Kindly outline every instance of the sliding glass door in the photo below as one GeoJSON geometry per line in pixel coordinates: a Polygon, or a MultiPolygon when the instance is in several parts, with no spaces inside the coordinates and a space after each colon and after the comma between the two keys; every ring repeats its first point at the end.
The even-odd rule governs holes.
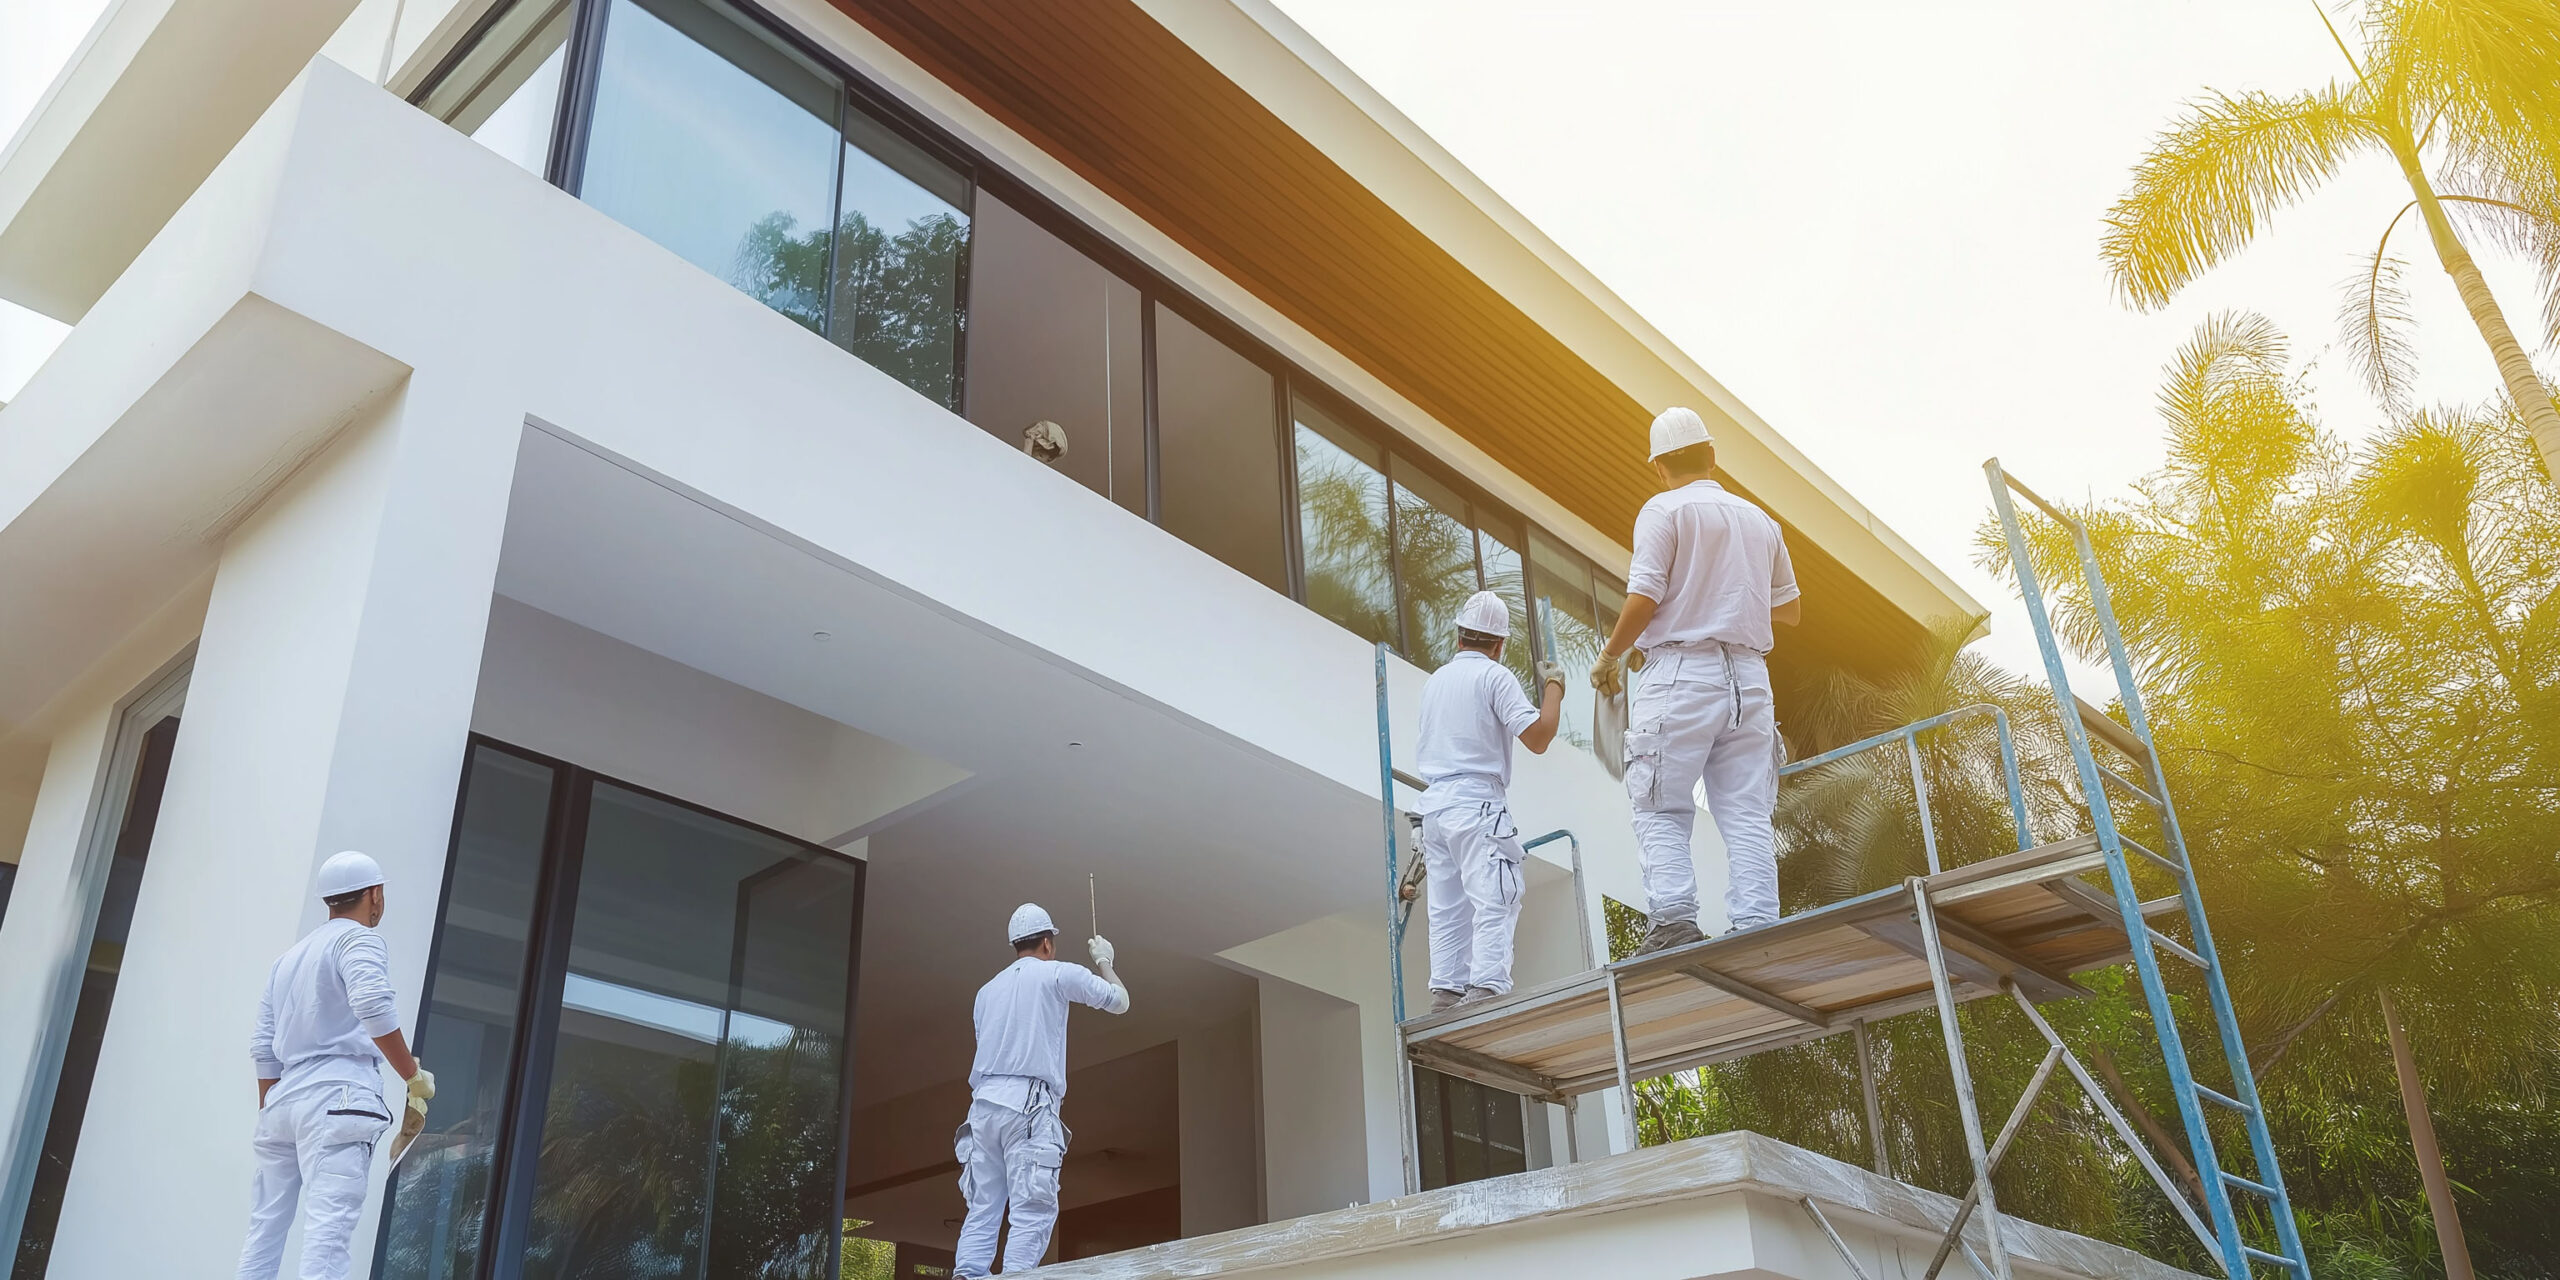
{"type": "Polygon", "coordinates": [[[420,1057],[438,1070],[468,1072],[441,1092],[419,1151],[397,1173],[380,1274],[423,1279],[833,1277],[840,1211],[849,1027],[863,873],[858,861],[492,743],[476,743],[467,776],[420,1057]]]}

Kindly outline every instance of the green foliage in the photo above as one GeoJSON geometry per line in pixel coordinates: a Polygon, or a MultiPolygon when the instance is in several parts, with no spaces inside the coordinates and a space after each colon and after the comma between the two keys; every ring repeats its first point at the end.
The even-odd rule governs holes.
{"type": "MultiPolygon", "coordinates": [[[[2321,430],[2288,369],[2283,335],[2245,314],[2206,322],[2168,368],[2161,396],[2170,456],[2129,502],[2082,506],[2139,679],[2317,1275],[2412,1278],[2443,1275],[2374,994],[2388,987],[2410,1027],[2480,1274],[2528,1277],[2560,1275],[2560,1227],[2544,1209],[2560,1170],[2560,862],[2560,508],[2513,413],[2417,413],[2358,449],[2321,430]]],[[[1945,628],[1918,665],[1889,681],[1830,675],[1789,730],[1800,748],[1825,749],[1973,702],[2002,706],[2015,726],[2035,841],[2086,829],[2087,817],[2048,695],[1965,651],[1970,624],[1945,628]]],[[[2218,1270],[2076,1089],[2051,1084],[1996,1181],[2004,1209],[2209,1272],[2218,1270]]],[[[1856,1163],[1871,1165],[1852,1040],[1836,1037],[1638,1086],[1639,1126],[1647,1143],[1746,1127],[1856,1163]]],[[[1782,891],[1790,912],[1882,886],[1922,869],[1917,810],[1903,754],[1879,750],[1790,781],[1778,809],[1782,891]]],[[[1952,1194],[1970,1177],[1938,1026],[1925,1012],[1871,1028],[1894,1173],[1952,1194]]],[[[1958,723],[1921,744],[1944,864],[1958,866],[2016,845],[1988,725],[1958,723]]],[[[2081,975],[2095,997],[2045,1008],[2075,1052],[2120,1066],[2130,1102],[2176,1134],[2179,1120],[2141,993],[2121,968],[2081,975]]],[[[2045,1049],[2013,1007],[1982,1001],[1960,1017],[1986,1126],[1996,1128],[2045,1049]]],[[[2033,560],[2068,648],[2103,664],[2104,644],[2066,532],[2033,520],[2033,560]]],[[[2202,1083],[2229,1088],[2208,1006],[2191,970],[2171,965],[2172,1007],[2202,1083]]],[[[1644,917],[1607,903],[1613,956],[1633,947],[1644,917]]],[[[2249,1172],[2242,1131],[2216,1113],[2218,1148],[2249,1172]]],[[[2156,819],[2118,807],[2130,835],[2160,848],[2156,819]]],[[[1984,562],[2011,571],[1997,525],[1984,526],[1984,562]]],[[[2164,876],[2141,868],[2145,897],[2172,892],[2164,876]]]]}
{"type": "MultiPolygon", "coordinates": [[[[2552,1166],[2547,1095],[2560,1074],[2560,698],[2560,508],[2513,413],[2419,412],[2357,449],[2324,432],[2285,367],[2284,341],[2260,318],[2228,315],[2204,324],[2170,367],[2162,396],[2170,457],[2131,502],[2083,508],[2145,698],[2306,1231],[2341,1274],[2440,1274],[2373,993],[2391,989],[2416,1041],[2476,1258],[2485,1274],[2549,1275],[2560,1259],[2537,1203],[2551,1183],[2525,1183],[2507,1171],[2552,1166]]],[[[2104,653],[2066,534],[2039,521],[2032,553],[2068,645],[2093,661],[2104,653]]],[[[1985,525],[1984,561],[2007,572],[2006,545],[1985,525]]],[[[2190,1043],[2212,1056],[2210,1023],[2183,1018],[2190,1043]]]]}
{"type": "Polygon", "coordinates": [[[832,232],[822,226],[797,235],[798,221],[789,213],[773,212],[753,225],[741,240],[729,277],[734,285],[815,332],[825,332],[842,347],[939,404],[953,405],[956,392],[953,364],[959,314],[958,271],[969,240],[967,224],[948,213],[920,219],[897,233],[875,226],[859,212],[847,211],[832,232]]]}

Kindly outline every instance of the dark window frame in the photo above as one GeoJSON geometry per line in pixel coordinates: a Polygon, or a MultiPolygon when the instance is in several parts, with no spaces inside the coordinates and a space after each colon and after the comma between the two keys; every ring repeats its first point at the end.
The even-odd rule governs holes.
{"type": "MultiPolygon", "coordinates": [[[[1544,527],[1460,476],[1413,436],[1387,424],[1311,370],[1261,341],[982,152],[924,117],[845,59],[757,0],[721,0],[841,81],[840,111],[862,110],[961,175],[970,196],[971,244],[962,246],[957,283],[953,411],[967,417],[968,287],[978,191],[988,192],[1019,214],[1137,289],[1140,297],[1142,389],[1147,465],[1147,520],[1163,527],[1154,307],[1160,304],[1275,377],[1277,421],[1274,444],[1280,461],[1284,595],[1305,603],[1304,551],[1300,535],[1291,396],[1302,395],[1384,448],[1388,455],[1390,548],[1394,548],[1394,471],[1399,451],[1418,457],[1418,469],[1468,502],[1468,520],[1480,536],[1475,548],[1479,585],[1486,581],[1477,508],[1522,531],[1522,589],[1533,654],[1548,659],[1527,532],[1544,527]]],[[[570,0],[573,11],[546,179],[573,196],[578,195],[610,0],[570,0]]],[[[420,104],[510,6],[539,0],[499,0],[421,83],[409,99],[420,104]]],[[[1405,631],[1399,602],[1395,651],[1409,659],[1417,649],[1405,631]]],[[[1400,603],[1403,583],[1390,563],[1391,585],[1400,603]]],[[[832,244],[828,306],[832,308],[832,244]]]]}
{"type": "MultiPolygon", "coordinates": [[[[473,1280],[510,1280],[521,1273],[562,998],[566,979],[588,809],[597,783],[699,814],[849,865],[853,871],[855,908],[850,924],[844,1036],[839,1055],[838,1127],[849,1123],[853,1110],[861,951],[868,890],[868,862],[815,842],[474,731],[469,734],[457,767],[456,798],[418,1010],[416,1052],[427,1053],[427,1017],[432,1007],[475,753],[483,748],[547,769],[553,776],[522,972],[486,1198],[481,1207],[481,1244],[472,1271],[473,1280]]],[[[371,1274],[380,1275],[387,1256],[397,1181],[386,1183],[376,1222],[371,1274]]],[[[842,1205],[849,1150],[840,1136],[835,1163],[835,1204],[842,1205]]],[[[841,1229],[829,1232],[827,1275],[838,1269],[841,1229]]]]}

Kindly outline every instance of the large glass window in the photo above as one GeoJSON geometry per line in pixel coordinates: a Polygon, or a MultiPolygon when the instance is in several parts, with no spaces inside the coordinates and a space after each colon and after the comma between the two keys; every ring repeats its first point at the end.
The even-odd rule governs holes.
{"type": "Polygon", "coordinates": [[[1160,304],[1154,312],[1157,380],[1157,419],[1161,524],[1169,531],[1274,589],[1288,591],[1276,379],[1269,371],[1160,304]]]}
{"type": "Polygon", "coordinates": [[[468,1280],[476,1274],[493,1168],[499,1149],[548,821],[559,771],[548,765],[484,746],[471,754],[435,947],[433,975],[415,1046],[438,1074],[439,1090],[421,1135],[398,1169],[385,1217],[385,1248],[380,1273],[387,1280],[468,1280]]]}
{"type": "Polygon", "coordinates": [[[578,193],[589,203],[815,331],[823,328],[840,139],[841,86],[763,29],[703,0],[614,0],[608,18],[578,193]]]}
{"type": "Polygon", "coordinates": [[[383,1237],[381,1274],[406,1280],[457,1280],[485,1268],[493,1277],[828,1280],[838,1273],[850,998],[862,870],[853,860],[485,742],[474,747],[419,1051],[450,1076],[417,1152],[397,1171],[383,1237]]]}
{"type": "Polygon", "coordinates": [[[1148,510],[1141,296],[1139,290],[1008,205],[981,191],[970,252],[967,417],[1013,448],[1022,446],[1025,431],[1041,421],[1055,423],[1064,433],[1066,451],[1051,463],[1055,468],[1142,518],[1148,510]]]}
{"type": "MultiPolygon", "coordinates": [[[[1624,605],[1624,588],[1613,578],[1596,570],[1586,559],[1539,531],[1530,533],[1530,586],[1537,596],[1541,623],[1540,652],[1567,669],[1570,690],[1583,689],[1599,652],[1624,605]],[[1549,635],[1554,649],[1545,648],[1549,635]]],[[[1566,697],[1559,735],[1577,746],[1591,745],[1590,700],[1586,697],[1566,697]]]]}
{"type": "Polygon", "coordinates": [[[827,329],[837,344],[945,407],[957,407],[960,285],[970,245],[970,194],[966,180],[956,171],[849,103],[845,115],[833,296],[827,329]]]}
{"type": "Polygon", "coordinates": [[[12,1280],[37,1280],[46,1275],[67,1184],[76,1152],[149,852],[179,723],[176,715],[128,715],[110,785],[121,779],[124,788],[90,940],[29,1191],[11,1274],[12,1280]]]}
{"type": "Polygon", "coordinates": [[[1420,665],[1435,668],[1455,655],[1455,614],[1466,598],[1480,589],[1474,534],[1462,497],[1401,456],[1394,462],[1395,560],[1407,655],[1420,665]]]}
{"type": "Polygon", "coordinates": [[[1399,642],[1393,575],[1389,562],[1390,502],[1384,453],[1376,444],[1303,396],[1293,398],[1300,548],[1304,567],[1304,600],[1310,608],[1370,641],[1399,642]]]}
{"type": "MultiPolygon", "coordinates": [[[[1544,563],[1530,549],[1531,530],[1395,449],[1391,433],[1291,390],[1283,406],[1283,364],[1267,352],[1216,337],[1174,309],[1181,297],[1042,214],[984,192],[964,150],[883,106],[850,72],[815,55],[734,0],[592,0],[602,14],[569,0],[511,0],[418,98],[421,104],[534,170],[548,164],[587,201],[1018,448],[1034,430],[1054,468],[1278,591],[1298,585],[1315,611],[1426,666],[1451,656],[1454,611],[1472,591],[1491,588],[1510,601],[1515,639],[1504,660],[1526,679],[1537,650],[1544,563]],[[568,154],[549,156],[556,102],[587,104],[559,132],[568,154]]],[[[1588,565],[1556,579],[1582,614],[1606,608],[1588,565]]],[[[1556,620],[1568,658],[1598,623],[1569,610],[1556,620]]]]}

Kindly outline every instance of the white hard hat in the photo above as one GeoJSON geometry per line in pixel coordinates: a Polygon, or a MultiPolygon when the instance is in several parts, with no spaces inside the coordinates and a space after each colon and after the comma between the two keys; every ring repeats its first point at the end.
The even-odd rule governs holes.
{"type": "Polygon", "coordinates": [[[1037,904],[1025,903],[1012,913],[1007,925],[1007,942],[1014,943],[1043,934],[1056,932],[1056,926],[1047,912],[1037,904]]]}
{"type": "Polygon", "coordinates": [[[317,878],[317,895],[324,899],[384,884],[386,878],[375,860],[361,852],[349,850],[334,854],[323,863],[317,878]]]}
{"type": "Polygon", "coordinates": [[[1653,419],[1651,426],[1651,452],[1648,458],[1659,458],[1667,453],[1697,445],[1714,443],[1703,419],[1692,409],[1674,406],[1663,411],[1653,419]]]}
{"type": "Polygon", "coordinates": [[[1509,607],[1500,595],[1491,591],[1479,591],[1468,598],[1461,606],[1457,614],[1456,625],[1463,629],[1500,638],[1507,638],[1510,616],[1509,607]]]}

